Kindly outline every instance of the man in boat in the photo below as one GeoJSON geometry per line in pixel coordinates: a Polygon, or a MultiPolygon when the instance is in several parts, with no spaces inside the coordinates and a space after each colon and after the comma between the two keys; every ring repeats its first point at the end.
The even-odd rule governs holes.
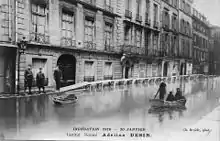
{"type": "Polygon", "coordinates": [[[43,93],[45,93],[45,86],[44,88],[45,84],[45,76],[43,72],[42,73],[42,68],[39,68],[39,72],[37,74],[36,79],[38,90],[39,88],[39,93],[41,93],[41,87],[43,89],[43,93]]]}
{"type": "Polygon", "coordinates": [[[175,101],[175,98],[172,92],[173,91],[171,91],[168,96],[166,100],[167,101],[175,101]]]}
{"type": "Polygon", "coordinates": [[[166,95],[166,85],[163,81],[160,85],[158,90],[155,96],[156,99],[157,96],[159,92],[159,98],[160,100],[164,100],[164,96],[166,95]]]}
{"type": "Polygon", "coordinates": [[[175,96],[175,100],[185,100],[187,99],[183,96],[181,91],[180,88],[177,88],[177,91],[175,96]]]}

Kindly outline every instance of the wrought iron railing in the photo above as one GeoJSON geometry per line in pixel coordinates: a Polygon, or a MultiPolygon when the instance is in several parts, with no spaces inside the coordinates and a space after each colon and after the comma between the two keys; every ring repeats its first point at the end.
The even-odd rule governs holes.
{"type": "Polygon", "coordinates": [[[71,38],[62,37],[61,40],[61,46],[70,47],[75,47],[76,45],[76,41],[71,38]]]}
{"type": "Polygon", "coordinates": [[[82,0],[85,2],[92,5],[96,5],[96,0],[82,0]]]}
{"type": "Polygon", "coordinates": [[[142,22],[142,16],[140,14],[136,14],[136,21],[141,22],[142,22]]]}
{"type": "Polygon", "coordinates": [[[95,77],[93,76],[84,76],[84,81],[87,82],[91,82],[95,81],[95,77]]]}
{"type": "Polygon", "coordinates": [[[113,13],[113,7],[112,7],[109,5],[105,4],[105,10],[110,12],[113,13]]]}
{"type": "Polygon", "coordinates": [[[114,46],[107,44],[105,44],[105,51],[112,52],[116,51],[115,50],[114,46]]]}
{"type": "Polygon", "coordinates": [[[154,28],[158,28],[159,26],[159,22],[158,21],[154,21],[154,28]]]}
{"type": "Polygon", "coordinates": [[[139,47],[132,45],[125,44],[122,48],[122,52],[125,53],[132,54],[136,54],[139,55],[137,54],[144,55],[145,53],[145,48],[143,47],[139,47]]]}
{"type": "Polygon", "coordinates": [[[125,16],[126,18],[130,18],[131,20],[132,16],[132,12],[131,11],[126,9],[125,12],[125,16]]]}
{"type": "Polygon", "coordinates": [[[104,80],[113,80],[113,75],[104,75],[104,80]]]}
{"type": "Polygon", "coordinates": [[[85,41],[84,44],[84,48],[90,50],[96,50],[96,44],[91,41],[85,41]]]}
{"type": "Polygon", "coordinates": [[[33,33],[30,33],[30,41],[33,42],[44,44],[49,44],[49,35],[39,33],[35,32],[31,32],[33,33]]]}

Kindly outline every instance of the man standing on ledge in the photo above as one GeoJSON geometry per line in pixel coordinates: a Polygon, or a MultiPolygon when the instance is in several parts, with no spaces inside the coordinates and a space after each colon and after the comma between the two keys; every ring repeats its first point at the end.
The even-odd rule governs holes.
{"type": "Polygon", "coordinates": [[[62,73],[58,66],[57,66],[54,72],[54,79],[56,83],[56,90],[59,91],[61,86],[61,79],[62,73]]]}
{"type": "Polygon", "coordinates": [[[25,70],[24,79],[25,77],[25,92],[28,86],[29,92],[29,94],[33,93],[31,92],[33,80],[33,74],[31,70],[31,65],[28,65],[28,69],[25,70]]]}
{"type": "Polygon", "coordinates": [[[41,92],[41,87],[43,89],[43,93],[45,93],[45,86],[44,88],[45,84],[45,76],[43,72],[42,73],[42,68],[39,68],[39,72],[37,73],[36,80],[39,91],[40,94],[41,92]]]}

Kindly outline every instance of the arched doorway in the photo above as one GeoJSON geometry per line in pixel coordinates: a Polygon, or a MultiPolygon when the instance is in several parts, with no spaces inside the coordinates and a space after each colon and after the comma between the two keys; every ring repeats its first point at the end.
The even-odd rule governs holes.
{"type": "Polygon", "coordinates": [[[60,56],[57,62],[57,64],[60,68],[60,69],[62,72],[62,74],[61,87],[69,86],[70,85],[75,84],[76,70],[76,58],[72,55],[65,54],[60,56]]]}
{"type": "Polygon", "coordinates": [[[165,78],[168,74],[168,62],[165,62],[164,65],[163,75],[165,78]]]}

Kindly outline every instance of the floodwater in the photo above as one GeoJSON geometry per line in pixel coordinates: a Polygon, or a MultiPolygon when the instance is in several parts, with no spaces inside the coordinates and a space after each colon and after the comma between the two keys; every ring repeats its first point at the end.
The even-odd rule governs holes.
{"type": "MultiPolygon", "coordinates": [[[[115,133],[121,129],[119,128],[145,128],[146,132],[154,136],[165,134],[171,131],[179,130],[187,126],[193,125],[204,116],[209,113],[220,104],[219,98],[220,98],[220,79],[211,79],[207,80],[185,81],[183,80],[168,84],[167,90],[175,92],[176,88],[180,87],[187,99],[186,108],[185,110],[166,111],[156,112],[148,112],[151,107],[148,99],[153,98],[159,85],[144,85],[140,84],[131,86],[117,87],[113,89],[107,88],[102,91],[82,92],[79,96],[79,101],[75,104],[60,106],[55,106],[50,96],[44,95],[35,97],[7,99],[0,99],[0,133],[2,133],[6,139],[67,139],[79,139],[79,137],[67,136],[67,133],[73,133],[72,128],[75,127],[85,127],[110,128],[114,131],[110,133],[115,133]]],[[[119,136],[117,139],[122,140],[119,136]]]]}

